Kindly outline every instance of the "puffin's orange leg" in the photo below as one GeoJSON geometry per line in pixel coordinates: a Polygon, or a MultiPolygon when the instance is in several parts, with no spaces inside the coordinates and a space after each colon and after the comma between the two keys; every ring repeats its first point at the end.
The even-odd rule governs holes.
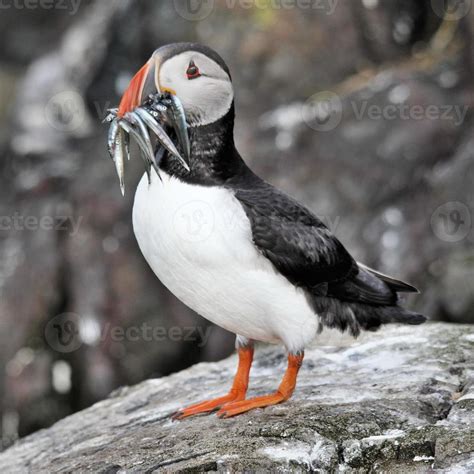
{"type": "Polygon", "coordinates": [[[302,364],[304,355],[302,352],[297,355],[290,354],[288,357],[288,366],[281,383],[277,391],[271,395],[257,397],[247,400],[231,402],[225,405],[218,411],[217,415],[222,418],[232,417],[256,408],[261,408],[280,403],[289,399],[295,389],[298,372],[302,364]]]}
{"type": "Polygon", "coordinates": [[[185,408],[181,409],[173,415],[173,419],[182,419],[186,417],[212,411],[220,407],[229,402],[244,400],[247,392],[249,380],[249,374],[253,358],[254,350],[252,346],[238,348],[239,362],[237,372],[234,378],[232,387],[227,395],[214,399],[195,404],[185,408]]]}

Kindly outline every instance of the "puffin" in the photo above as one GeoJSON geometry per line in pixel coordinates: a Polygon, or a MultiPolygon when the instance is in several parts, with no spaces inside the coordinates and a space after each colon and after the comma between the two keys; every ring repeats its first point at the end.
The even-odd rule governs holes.
{"type": "Polygon", "coordinates": [[[374,270],[355,260],[344,246],[312,211],[254,173],[241,157],[234,143],[234,90],[229,69],[220,55],[210,48],[197,43],[176,43],[160,47],[132,79],[117,108],[108,119],[111,124],[110,151],[117,167],[123,192],[123,156],[129,154],[129,137],[135,137],[147,168],[136,189],[133,207],[133,228],[141,253],[157,277],[182,302],[204,318],[235,334],[238,365],[232,385],[227,394],[182,408],[172,416],[179,420],[195,415],[216,412],[222,419],[287,401],[293,394],[306,347],[326,328],[346,331],[356,338],[362,331],[374,331],[386,323],[422,324],[427,318],[400,305],[399,293],[418,293],[412,285],[374,270]],[[246,398],[256,341],[283,345],[287,352],[287,367],[280,384],[273,394],[246,398]]]}

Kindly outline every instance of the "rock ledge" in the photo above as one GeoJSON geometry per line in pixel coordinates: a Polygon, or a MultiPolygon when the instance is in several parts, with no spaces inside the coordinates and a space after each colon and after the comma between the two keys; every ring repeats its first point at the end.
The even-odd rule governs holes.
{"type": "MultiPolygon", "coordinates": [[[[230,385],[236,363],[235,357],[216,363],[200,364],[177,374],[117,390],[108,398],[20,441],[0,455],[0,472],[72,472],[235,471],[250,470],[344,472],[365,472],[372,469],[394,472],[474,472],[473,360],[474,336],[472,327],[433,323],[418,327],[389,327],[377,333],[366,335],[349,347],[318,347],[308,350],[295,395],[291,401],[282,405],[252,412],[233,419],[221,420],[214,415],[198,417],[175,423],[169,417],[177,408],[199,400],[203,395],[209,397],[224,393],[230,385]]],[[[251,376],[251,396],[271,392],[278,384],[287,360],[280,347],[263,347],[258,350],[251,376]]]]}

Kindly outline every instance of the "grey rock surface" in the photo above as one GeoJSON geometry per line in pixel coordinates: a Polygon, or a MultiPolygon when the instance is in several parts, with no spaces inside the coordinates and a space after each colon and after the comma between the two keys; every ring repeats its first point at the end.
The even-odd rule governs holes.
{"type": "MultiPolygon", "coordinates": [[[[277,472],[423,472],[472,472],[474,468],[474,384],[474,332],[471,326],[433,323],[418,327],[388,327],[377,333],[367,334],[343,348],[331,332],[324,332],[315,346],[308,350],[294,397],[288,403],[224,420],[213,415],[197,417],[178,422],[169,418],[174,411],[203,397],[213,397],[225,392],[230,384],[236,364],[235,355],[219,363],[202,363],[176,374],[117,390],[106,399],[20,441],[0,455],[0,472],[164,472],[270,470],[277,472]]],[[[251,375],[250,396],[271,392],[278,384],[286,363],[283,351],[277,347],[261,347],[257,352],[251,375]]]]}

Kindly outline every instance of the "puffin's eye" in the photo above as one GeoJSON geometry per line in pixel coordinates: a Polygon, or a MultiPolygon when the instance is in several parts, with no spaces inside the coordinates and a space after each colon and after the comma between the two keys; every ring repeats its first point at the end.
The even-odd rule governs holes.
{"type": "Polygon", "coordinates": [[[189,65],[186,72],[187,77],[189,80],[197,78],[201,75],[199,69],[195,64],[193,60],[189,64],[189,65]]]}

